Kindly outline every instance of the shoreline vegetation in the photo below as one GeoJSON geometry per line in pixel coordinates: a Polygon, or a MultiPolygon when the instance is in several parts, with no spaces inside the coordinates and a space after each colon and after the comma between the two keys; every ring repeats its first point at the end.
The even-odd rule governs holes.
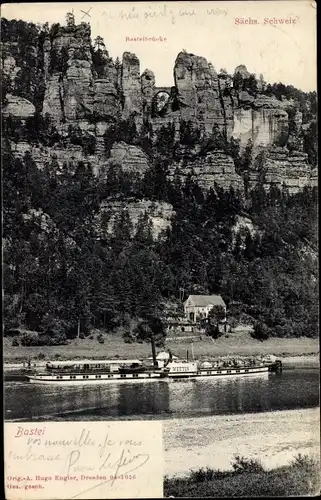
{"type": "Polygon", "coordinates": [[[207,417],[175,419],[164,422],[164,442],[165,464],[164,496],[184,497],[203,496],[219,497],[260,496],[290,496],[316,493],[320,486],[320,470],[319,455],[320,451],[319,408],[304,409],[235,415],[218,415],[207,417]]]}
{"type": "Polygon", "coordinates": [[[204,468],[191,472],[187,478],[164,478],[164,498],[187,497],[204,497],[219,498],[244,497],[248,498],[255,497],[268,497],[316,496],[320,493],[320,462],[307,455],[298,454],[289,465],[266,471],[258,459],[247,459],[239,456],[235,458],[234,471],[224,471],[204,468]]]}
{"type": "MultiPolygon", "coordinates": [[[[170,349],[172,353],[182,358],[186,357],[188,350],[190,357],[194,352],[194,358],[202,360],[206,359],[210,360],[219,357],[227,357],[232,356],[245,357],[272,354],[279,357],[287,363],[309,362],[313,359],[317,364],[319,360],[319,339],[305,338],[272,338],[262,342],[251,338],[249,334],[237,333],[213,341],[210,337],[205,337],[192,343],[185,340],[166,341],[163,349],[170,349]]],[[[4,364],[22,363],[30,360],[34,361],[63,360],[82,359],[80,358],[91,359],[144,358],[151,357],[151,347],[149,343],[127,343],[120,337],[106,334],[104,338],[104,345],[99,344],[96,339],[73,339],[68,345],[56,346],[12,346],[12,339],[5,337],[3,341],[3,360],[4,364]]]]}

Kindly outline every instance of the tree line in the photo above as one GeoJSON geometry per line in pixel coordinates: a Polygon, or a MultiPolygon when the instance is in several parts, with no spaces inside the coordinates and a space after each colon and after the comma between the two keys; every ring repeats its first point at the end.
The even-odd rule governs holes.
{"type": "Polygon", "coordinates": [[[39,169],[29,152],[22,160],[13,157],[8,144],[3,160],[5,325],[7,330],[23,326],[42,333],[42,343],[62,343],[80,331],[87,336],[93,327],[112,331],[122,326],[130,333],[132,319],[164,318],[164,305],[178,301],[178,291],[183,289],[186,297],[189,293],[221,294],[228,306],[230,316],[239,320],[262,323],[268,336],[316,336],[318,319],[317,302],[317,268],[315,260],[317,245],[317,189],[306,188],[300,193],[290,196],[285,189],[280,190],[272,186],[268,192],[260,184],[246,196],[232,189],[224,190],[217,186],[204,193],[191,173],[183,184],[178,174],[170,182],[164,165],[159,158],[141,180],[127,177],[125,183],[120,170],[115,185],[106,178],[95,177],[91,164],[82,162],[59,165],[55,159],[39,169]],[[143,214],[135,228],[126,209],[116,216],[113,232],[108,232],[109,214],[101,221],[101,205],[104,200],[111,200],[131,185],[131,198],[167,201],[174,206],[173,224],[154,241],[148,213],[143,214]],[[253,229],[234,230],[237,220],[245,215],[252,221],[253,229]]]}

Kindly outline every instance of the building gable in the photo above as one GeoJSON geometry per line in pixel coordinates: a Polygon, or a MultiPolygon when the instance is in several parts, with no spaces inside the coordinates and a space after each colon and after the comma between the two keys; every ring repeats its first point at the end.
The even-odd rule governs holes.
{"type": "Polygon", "coordinates": [[[225,308],[226,310],[226,305],[221,296],[219,295],[190,295],[184,304],[184,307],[201,307],[205,308],[212,307],[219,305],[225,308]]]}
{"type": "Polygon", "coordinates": [[[191,307],[195,306],[194,302],[191,295],[190,295],[185,302],[184,305],[185,309],[187,307],[191,307]]]}

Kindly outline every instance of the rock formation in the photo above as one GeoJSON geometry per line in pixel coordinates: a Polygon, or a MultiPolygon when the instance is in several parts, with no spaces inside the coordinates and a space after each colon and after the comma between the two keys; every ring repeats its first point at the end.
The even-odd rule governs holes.
{"type": "Polygon", "coordinates": [[[153,100],[155,96],[155,76],[153,72],[147,69],[141,74],[141,87],[143,102],[143,115],[146,120],[152,115],[152,110],[153,100]]]}
{"type": "Polygon", "coordinates": [[[205,58],[182,52],[177,57],[174,68],[174,78],[180,111],[181,119],[187,121],[196,121],[202,125],[205,133],[211,134],[214,125],[217,124],[222,131],[226,129],[227,125],[225,121],[224,110],[221,102],[218,76],[213,66],[207,62],[205,58]]]}
{"type": "Polygon", "coordinates": [[[311,181],[312,177],[311,172],[311,167],[308,163],[307,154],[305,153],[295,151],[291,153],[285,148],[275,148],[269,152],[265,166],[264,177],[264,184],[269,185],[273,184],[282,190],[284,186],[290,194],[294,194],[302,190],[304,186],[311,185],[311,181]]]}
{"type": "MultiPolygon", "coordinates": [[[[174,214],[173,208],[171,204],[164,202],[153,202],[149,200],[136,201],[130,200],[128,201],[115,201],[105,202],[102,206],[99,215],[100,221],[104,219],[107,220],[106,229],[106,233],[112,233],[114,224],[117,216],[125,209],[128,213],[134,232],[141,217],[147,214],[149,221],[150,221],[153,238],[158,238],[162,231],[165,231],[171,224],[171,219],[174,214]]],[[[104,225],[100,222],[100,227],[104,225]]]]}
{"type": "Polygon", "coordinates": [[[141,118],[143,109],[140,70],[140,62],[136,55],[128,52],[124,52],[122,62],[121,83],[123,98],[123,118],[129,118],[129,116],[133,114],[141,118]]]}
{"type": "MultiPolygon", "coordinates": [[[[179,141],[182,122],[190,122],[194,129],[199,131],[201,140],[211,137],[215,126],[228,140],[232,137],[240,140],[241,150],[251,140],[255,149],[277,144],[284,146],[288,144],[298,152],[272,151],[268,157],[264,183],[287,184],[292,193],[308,184],[316,184],[316,171],[308,164],[307,157],[302,151],[302,113],[297,112],[294,118],[294,125],[290,134],[288,110],[294,103],[283,99],[279,99],[265,92],[266,86],[262,76],[257,81],[242,64],[236,68],[233,76],[222,70],[218,74],[213,65],[204,58],[184,51],[178,54],[173,69],[174,85],[164,88],[157,87],[154,74],[149,70],[141,72],[139,58],[128,51],[123,54],[121,63],[110,58],[106,49],[100,50],[92,46],[90,25],[85,22],[78,25],[58,26],[40,40],[35,39],[28,49],[32,57],[41,62],[36,64],[27,98],[21,95],[17,82],[23,66],[17,55],[17,51],[13,41],[4,42],[2,69],[10,92],[6,95],[3,112],[5,118],[9,116],[24,120],[33,116],[36,110],[40,110],[43,116],[49,116],[63,140],[50,148],[31,146],[22,141],[11,146],[15,155],[21,157],[26,150],[30,150],[39,167],[55,156],[58,162],[83,160],[91,162],[97,172],[102,172],[112,163],[121,164],[124,170],[144,174],[149,167],[149,159],[140,147],[125,143],[122,138],[116,138],[107,157],[104,138],[111,128],[125,120],[133,120],[139,135],[146,124],[150,126],[154,134],[169,124],[174,124],[174,140],[179,141]],[[84,153],[82,146],[72,144],[67,138],[70,125],[94,137],[95,145],[93,154],[84,153]]],[[[236,173],[233,159],[218,149],[203,157],[194,155],[192,161],[187,154],[170,167],[170,176],[178,168],[183,178],[193,170],[200,185],[207,190],[216,183],[225,188],[232,187],[243,190],[243,178],[236,173]]],[[[250,175],[250,189],[257,183],[257,173],[252,171],[250,175]]]]}
{"type": "Polygon", "coordinates": [[[212,188],[214,188],[215,184],[225,189],[229,189],[231,187],[242,192],[244,188],[242,177],[236,174],[233,159],[222,151],[209,152],[205,157],[199,157],[191,161],[186,161],[182,160],[175,164],[171,165],[170,170],[170,174],[171,178],[178,174],[183,185],[188,174],[192,174],[201,188],[205,190],[212,188]]]}
{"type": "Polygon", "coordinates": [[[138,174],[141,176],[147,171],[149,167],[149,163],[148,159],[146,155],[142,150],[142,149],[133,145],[126,144],[125,142],[118,142],[113,145],[110,154],[110,158],[100,168],[100,174],[107,170],[110,165],[118,165],[122,167],[123,172],[129,172],[138,174]]]}
{"type": "Polygon", "coordinates": [[[35,106],[29,101],[27,99],[9,94],[6,94],[6,103],[3,109],[3,116],[9,116],[20,119],[25,119],[34,115],[35,111],[35,106]]]}
{"type": "Polygon", "coordinates": [[[273,144],[284,135],[287,136],[288,122],[288,116],[285,110],[278,108],[254,107],[254,106],[248,109],[239,108],[234,111],[234,126],[232,134],[235,138],[240,139],[242,146],[245,146],[250,139],[255,146],[268,146],[269,144],[273,144]]]}

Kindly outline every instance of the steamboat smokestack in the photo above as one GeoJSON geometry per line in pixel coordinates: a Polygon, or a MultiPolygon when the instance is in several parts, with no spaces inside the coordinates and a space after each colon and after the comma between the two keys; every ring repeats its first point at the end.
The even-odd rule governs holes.
{"type": "Polygon", "coordinates": [[[152,351],[153,363],[154,367],[157,367],[158,365],[156,358],[156,351],[154,335],[152,333],[151,336],[151,341],[152,351]]]}

